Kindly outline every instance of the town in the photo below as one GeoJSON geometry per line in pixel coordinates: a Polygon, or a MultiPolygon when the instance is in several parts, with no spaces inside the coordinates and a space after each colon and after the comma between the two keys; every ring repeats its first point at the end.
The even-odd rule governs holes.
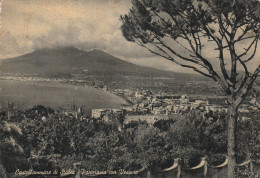
{"type": "MultiPolygon", "coordinates": [[[[187,95],[172,95],[165,93],[157,93],[155,94],[148,90],[140,90],[136,91],[128,89],[116,89],[113,93],[129,100],[133,105],[128,107],[104,109],[92,109],[92,118],[100,118],[107,119],[107,115],[111,114],[111,113],[124,115],[125,119],[124,123],[126,124],[132,121],[145,121],[152,124],[158,120],[171,118],[171,116],[176,115],[180,116],[190,111],[194,110],[198,111],[204,115],[211,113],[209,112],[217,113],[228,113],[228,104],[225,98],[221,97],[190,97],[187,95]]],[[[260,107],[259,103],[255,97],[250,99],[249,103],[242,104],[242,105],[239,109],[240,115],[242,120],[249,119],[251,118],[246,114],[254,112],[259,111],[260,107]]]]}
{"type": "MultiPolygon", "coordinates": [[[[227,98],[219,94],[211,95],[204,95],[201,93],[200,95],[192,94],[193,92],[186,94],[183,92],[179,93],[175,93],[164,90],[156,90],[150,89],[144,84],[127,89],[121,86],[113,87],[108,86],[105,81],[99,80],[85,80],[91,78],[91,76],[80,77],[76,75],[76,76],[70,79],[66,78],[52,78],[44,76],[37,76],[16,74],[6,74],[2,73],[0,79],[5,80],[12,80],[27,81],[31,82],[31,85],[38,85],[42,82],[55,82],[66,83],[74,85],[89,86],[114,94],[126,100],[129,104],[129,106],[125,106],[114,108],[95,108],[91,110],[91,116],[92,118],[108,120],[108,116],[112,114],[123,116],[125,117],[124,124],[126,124],[132,121],[145,121],[151,124],[159,120],[166,120],[177,117],[181,117],[190,111],[196,111],[204,116],[210,113],[228,113],[228,107],[227,98]]],[[[260,110],[260,105],[256,94],[254,94],[242,104],[239,109],[240,114],[239,118],[243,120],[250,119],[250,114],[251,114],[260,110]]],[[[165,83],[161,82],[162,89],[165,86],[169,87],[167,82],[165,83]]],[[[82,113],[82,108],[78,107],[75,111],[82,113]]],[[[193,84],[188,81],[187,86],[189,87],[193,84]]],[[[193,85],[197,85],[195,81],[193,85]]]]}

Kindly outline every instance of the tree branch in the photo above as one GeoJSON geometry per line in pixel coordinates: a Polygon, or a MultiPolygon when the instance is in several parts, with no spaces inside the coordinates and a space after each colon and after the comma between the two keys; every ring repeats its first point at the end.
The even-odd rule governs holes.
{"type": "Polygon", "coordinates": [[[258,39],[259,35],[257,36],[256,37],[250,44],[247,49],[244,50],[246,51],[241,54],[237,56],[241,57],[240,58],[244,56],[245,56],[255,43],[256,43],[255,48],[256,51],[258,39]]]}
{"type": "MultiPolygon", "coordinates": [[[[182,64],[174,60],[171,56],[167,54],[168,56],[169,57],[159,54],[161,53],[156,52],[152,50],[146,46],[141,42],[139,41],[140,42],[135,42],[139,45],[145,48],[152,53],[159,56],[171,61],[182,67],[193,69],[195,71],[201,74],[206,77],[210,78],[216,81],[216,79],[210,75],[204,72],[193,66],[185,64],[182,64]]],[[[157,48],[163,52],[165,52],[162,48],[158,47],[160,48],[157,48]]]]}
{"type": "Polygon", "coordinates": [[[235,106],[239,106],[243,101],[252,87],[256,79],[259,75],[260,71],[260,66],[259,64],[255,71],[250,77],[242,89],[242,91],[240,95],[237,100],[236,100],[234,104],[235,106]]]}

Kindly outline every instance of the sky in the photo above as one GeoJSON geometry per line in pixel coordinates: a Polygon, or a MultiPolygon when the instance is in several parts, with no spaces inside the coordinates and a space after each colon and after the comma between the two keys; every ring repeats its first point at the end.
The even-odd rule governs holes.
{"type": "Polygon", "coordinates": [[[158,60],[158,57],[153,56],[147,51],[135,44],[125,40],[120,30],[121,23],[120,20],[120,15],[127,14],[131,6],[131,0],[3,0],[2,7],[0,37],[0,59],[4,59],[28,53],[41,48],[50,48],[62,46],[72,46],[84,50],[89,50],[95,48],[103,50],[115,56],[133,63],[157,68],[165,70],[183,70],[170,62],[163,59],[158,60]]]}
{"type": "Polygon", "coordinates": [[[187,71],[187,70],[177,66],[171,62],[153,55],[144,49],[135,44],[125,40],[120,30],[121,23],[119,19],[120,15],[127,14],[131,6],[131,0],[2,0],[0,39],[0,59],[5,59],[29,53],[42,48],[50,48],[66,46],[72,46],[84,50],[90,50],[94,48],[103,50],[115,56],[132,63],[156,68],[165,70],[169,70],[179,72],[187,71]]]}

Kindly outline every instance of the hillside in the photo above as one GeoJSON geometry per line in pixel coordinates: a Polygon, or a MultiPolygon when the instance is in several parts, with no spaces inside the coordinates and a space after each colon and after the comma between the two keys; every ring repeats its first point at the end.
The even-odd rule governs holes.
{"type": "Polygon", "coordinates": [[[140,66],[124,61],[113,56],[100,50],[83,51],[72,47],[64,47],[66,48],[49,49],[45,49],[37,50],[31,53],[21,56],[9,59],[3,60],[0,66],[0,71],[4,73],[36,74],[48,76],[68,77],[72,74],[101,75],[112,76],[116,75],[125,76],[157,77],[169,77],[182,80],[185,79],[200,79],[200,76],[188,74],[170,72],[147,67],[140,66]]]}

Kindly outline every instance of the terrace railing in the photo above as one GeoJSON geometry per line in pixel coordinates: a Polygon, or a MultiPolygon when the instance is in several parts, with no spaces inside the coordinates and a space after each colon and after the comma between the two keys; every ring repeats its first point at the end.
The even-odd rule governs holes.
{"type": "MultiPolygon", "coordinates": [[[[120,174],[111,175],[106,175],[106,177],[119,178],[226,178],[227,174],[228,158],[221,164],[216,166],[213,166],[209,165],[206,157],[203,157],[198,165],[191,168],[185,168],[181,167],[180,163],[180,159],[178,158],[174,160],[174,164],[170,167],[158,172],[154,171],[151,171],[146,168],[144,168],[140,170],[135,174],[125,174],[119,175],[120,174]]],[[[249,173],[252,175],[256,175],[260,176],[260,164],[259,162],[255,162],[251,160],[249,160],[237,165],[239,169],[249,169],[249,173]]],[[[84,175],[86,176],[79,176],[83,178],[88,177],[101,177],[103,176],[95,175],[88,176],[84,175]]]]}
{"type": "MultiPolygon", "coordinates": [[[[226,178],[227,174],[228,158],[220,165],[214,166],[209,165],[206,157],[203,157],[198,165],[190,168],[183,168],[180,164],[180,159],[178,158],[174,160],[174,164],[172,166],[161,171],[155,171],[149,170],[145,167],[137,171],[132,171],[135,173],[129,173],[129,171],[125,173],[120,171],[115,173],[116,174],[102,173],[84,174],[82,171],[81,164],[77,163],[73,164],[75,172],[75,174],[69,174],[62,176],[57,176],[55,177],[72,178],[128,178],[226,178]]],[[[249,160],[237,165],[238,169],[245,172],[249,175],[256,177],[260,177],[260,162],[253,161],[249,160]]],[[[33,176],[22,176],[25,178],[33,176]]],[[[107,171],[102,171],[105,172],[107,171]]],[[[18,176],[13,176],[16,177],[18,176]]],[[[46,176],[41,176],[44,177],[46,176]]]]}

